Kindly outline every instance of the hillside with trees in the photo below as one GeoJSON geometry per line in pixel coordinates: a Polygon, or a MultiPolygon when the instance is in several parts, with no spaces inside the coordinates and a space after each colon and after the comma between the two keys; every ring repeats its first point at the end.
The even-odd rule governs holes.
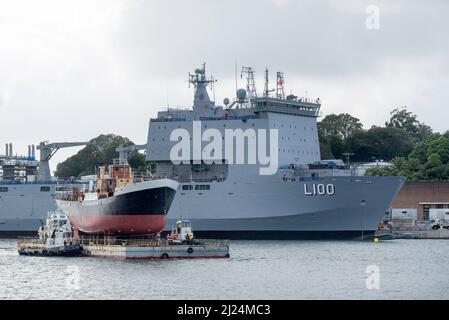
{"type": "Polygon", "coordinates": [[[405,176],[411,180],[449,180],[449,131],[444,134],[436,133],[427,125],[419,121],[415,115],[404,107],[395,109],[390,114],[390,118],[383,127],[375,126],[365,130],[360,120],[347,114],[332,114],[325,117],[318,125],[321,153],[322,159],[343,159],[345,153],[351,153],[351,162],[369,162],[377,160],[391,161],[392,165],[375,168],[367,170],[367,175],[398,175],[405,176]]]}
{"type": "MultiPolygon", "coordinates": [[[[59,178],[68,178],[73,177],[77,178],[84,175],[91,175],[96,174],[97,167],[105,165],[112,164],[114,159],[119,158],[116,149],[120,144],[127,145],[135,144],[127,138],[112,134],[108,134],[104,135],[101,135],[91,140],[96,142],[88,145],[77,153],[77,154],[58,164],[54,175],[59,178]]],[[[138,153],[134,153],[128,160],[132,168],[138,170],[145,170],[146,168],[145,155],[138,153]]]]}
{"type": "Polygon", "coordinates": [[[404,176],[413,181],[420,180],[430,180],[434,181],[441,180],[449,180],[449,132],[442,135],[437,133],[426,138],[426,140],[416,143],[411,152],[406,156],[402,157],[398,156],[392,159],[392,166],[386,167],[372,168],[367,171],[367,175],[379,175],[383,176],[388,175],[395,175],[404,176]]]}

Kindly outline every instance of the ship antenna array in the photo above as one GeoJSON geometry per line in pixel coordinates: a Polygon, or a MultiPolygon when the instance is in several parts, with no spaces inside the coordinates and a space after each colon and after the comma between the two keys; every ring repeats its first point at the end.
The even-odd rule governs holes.
{"type": "Polygon", "coordinates": [[[241,73],[241,78],[243,78],[243,74],[245,73],[246,75],[247,87],[247,91],[252,99],[257,97],[257,94],[255,82],[255,78],[254,76],[255,72],[252,67],[248,67],[242,66],[241,73]]]}
{"type": "Polygon", "coordinates": [[[279,99],[285,99],[284,86],[284,79],[283,72],[277,72],[276,91],[276,97],[279,99]]]}
{"type": "Polygon", "coordinates": [[[205,65],[207,64],[203,63],[202,68],[199,68],[195,70],[194,74],[189,73],[189,87],[190,89],[190,84],[193,84],[195,88],[196,87],[200,84],[204,86],[206,86],[210,83],[214,84],[217,80],[212,79],[214,78],[207,79],[206,74],[205,65]]]}

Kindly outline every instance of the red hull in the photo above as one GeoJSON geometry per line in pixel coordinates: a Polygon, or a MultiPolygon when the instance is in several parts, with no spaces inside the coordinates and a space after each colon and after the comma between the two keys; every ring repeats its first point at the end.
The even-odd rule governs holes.
{"type": "Polygon", "coordinates": [[[117,215],[77,216],[71,216],[70,219],[72,226],[85,233],[104,233],[109,235],[132,234],[156,234],[160,232],[165,228],[166,220],[166,214],[157,215],[151,214],[153,215],[117,215]]]}

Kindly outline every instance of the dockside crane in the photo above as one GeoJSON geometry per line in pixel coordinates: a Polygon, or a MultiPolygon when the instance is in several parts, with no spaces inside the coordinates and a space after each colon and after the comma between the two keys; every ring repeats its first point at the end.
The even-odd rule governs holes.
{"type": "Polygon", "coordinates": [[[54,143],[42,142],[36,147],[40,151],[39,172],[39,177],[38,177],[40,181],[47,181],[51,180],[51,175],[49,165],[50,160],[59,149],[64,148],[81,146],[90,145],[96,145],[95,140],[90,142],[68,142],[54,143]]]}
{"type": "Polygon", "coordinates": [[[119,160],[121,164],[126,164],[128,163],[128,159],[130,155],[141,150],[145,150],[147,148],[147,144],[141,145],[133,145],[123,146],[121,143],[116,149],[116,150],[119,154],[119,160]]]}

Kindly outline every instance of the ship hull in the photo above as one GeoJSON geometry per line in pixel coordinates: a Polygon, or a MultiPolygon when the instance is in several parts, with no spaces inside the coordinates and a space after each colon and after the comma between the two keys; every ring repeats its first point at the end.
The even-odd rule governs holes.
{"type": "Polygon", "coordinates": [[[78,201],[56,200],[57,206],[68,216],[73,227],[84,233],[94,234],[119,235],[142,234],[156,234],[162,231],[165,227],[167,214],[177,190],[177,182],[167,179],[163,179],[153,181],[143,182],[119,189],[114,196],[107,198],[96,200],[78,201]]]}
{"type": "Polygon", "coordinates": [[[292,182],[283,181],[277,176],[254,176],[250,179],[241,171],[239,176],[235,175],[227,181],[210,183],[210,190],[202,191],[182,191],[178,192],[168,216],[168,225],[170,225],[181,215],[189,217],[197,235],[203,237],[237,239],[356,239],[372,237],[385,213],[389,210],[391,203],[405,181],[404,177],[363,177],[345,176],[323,177],[292,182]],[[332,193],[313,194],[313,185],[332,186],[332,193]],[[187,213],[184,208],[190,208],[187,213]]]}
{"type": "MultiPolygon", "coordinates": [[[[383,215],[389,208],[392,201],[404,182],[402,177],[322,177],[319,182],[325,184],[333,183],[335,187],[335,195],[309,196],[304,195],[304,184],[313,182],[307,181],[292,183],[282,181],[278,176],[247,176],[244,169],[231,177],[227,181],[210,183],[211,189],[204,191],[178,191],[167,215],[166,230],[182,215],[191,219],[197,237],[240,239],[355,239],[366,238],[374,233],[383,215]],[[365,200],[365,206],[361,206],[361,200],[365,200]]],[[[39,218],[4,219],[5,224],[0,224],[0,236],[7,237],[35,233],[44,214],[39,218]]],[[[138,230],[137,224],[128,228],[138,230]]]]}
{"type": "Polygon", "coordinates": [[[48,212],[57,210],[54,197],[62,187],[78,187],[80,184],[71,184],[67,185],[49,181],[50,182],[22,183],[11,183],[0,182],[0,186],[5,192],[0,192],[0,238],[11,238],[19,236],[34,236],[39,227],[44,223],[48,212]]]}
{"type": "Polygon", "coordinates": [[[166,220],[166,214],[151,214],[129,215],[125,214],[121,215],[110,215],[106,213],[101,215],[72,215],[70,219],[71,222],[76,228],[85,233],[95,233],[118,234],[153,234],[161,232],[165,228],[166,220]]]}

